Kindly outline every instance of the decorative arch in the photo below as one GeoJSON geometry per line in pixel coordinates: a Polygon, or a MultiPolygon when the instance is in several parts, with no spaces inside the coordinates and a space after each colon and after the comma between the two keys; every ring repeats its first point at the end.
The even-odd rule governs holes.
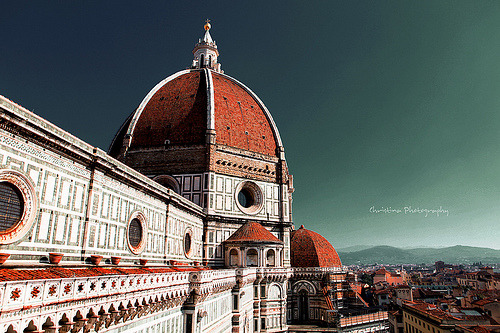
{"type": "Polygon", "coordinates": [[[259,259],[258,250],[254,248],[249,248],[251,249],[247,249],[246,254],[246,266],[249,267],[255,267],[259,266],[259,259]]]}
{"type": "Polygon", "coordinates": [[[55,325],[55,321],[50,317],[52,316],[48,316],[45,321],[42,325],[42,330],[46,332],[51,332],[49,331],[54,330],[58,327],[55,325]]]}
{"type": "Polygon", "coordinates": [[[316,293],[316,289],[314,285],[309,281],[305,280],[300,280],[293,284],[292,290],[294,294],[297,294],[302,291],[306,291],[306,293],[312,295],[316,293]]]}
{"type": "Polygon", "coordinates": [[[19,326],[15,323],[11,323],[13,324],[9,324],[8,329],[7,327],[6,333],[18,333],[19,328],[17,326],[19,326]],[[14,326],[15,324],[16,326],[14,326]]]}
{"type": "Polygon", "coordinates": [[[240,253],[237,249],[233,248],[229,250],[229,266],[238,266],[240,263],[239,259],[240,255],[240,253]]]}
{"type": "Polygon", "coordinates": [[[276,251],[273,249],[269,249],[266,253],[266,266],[270,267],[274,267],[277,266],[276,261],[277,257],[276,255],[276,251]]]}
{"type": "Polygon", "coordinates": [[[24,330],[23,333],[29,333],[34,331],[38,331],[38,328],[35,323],[34,320],[30,320],[28,324],[24,330]]]}
{"type": "Polygon", "coordinates": [[[173,177],[169,175],[159,175],[155,177],[152,179],[165,187],[172,190],[177,193],[180,194],[180,186],[176,179],[173,177]]]}
{"type": "Polygon", "coordinates": [[[268,289],[267,298],[271,300],[280,300],[282,299],[283,291],[282,286],[276,283],[273,283],[269,285],[268,289]]]}

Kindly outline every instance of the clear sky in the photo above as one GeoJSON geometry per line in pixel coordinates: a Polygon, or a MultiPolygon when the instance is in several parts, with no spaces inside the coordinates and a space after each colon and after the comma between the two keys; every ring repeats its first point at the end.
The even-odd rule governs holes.
{"type": "Polygon", "coordinates": [[[249,86],[269,108],[280,130],[295,188],[293,207],[295,224],[322,233],[337,249],[362,244],[374,245],[383,244],[403,247],[465,245],[500,248],[500,1],[401,1],[289,1],[281,1],[2,1],[0,5],[0,93],[91,144],[106,150],[119,126],[158,81],[190,65],[195,42],[202,36],[204,19],[211,18],[212,34],[218,45],[224,71],[249,86]],[[422,211],[442,208],[442,213],[422,211]]]}

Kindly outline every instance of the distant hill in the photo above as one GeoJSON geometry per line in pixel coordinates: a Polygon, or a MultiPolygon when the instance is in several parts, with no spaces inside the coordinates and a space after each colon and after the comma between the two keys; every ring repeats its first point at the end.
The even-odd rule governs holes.
{"type": "Polygon", "coordinates": [[[388,246],[376,246],[356,251],[351,251],[339,250],[338,253],[344,265],[359,264],[419,264],[423,263],[427,264],[431,264],[439,260],[452,264],[470,264],[474,262],[481,262],[485,264],[500,263],[500,250],[487,248],[464,246],[459,245],[455,246],[442,248],[424,248],[404,249],[388,246]]]}
{"type": "Polygon", "coordinates": [[[336,252],[341,252],[343,253],[359,251],[371,248],[375,246],[376,245],[352,245],[354,246],[350,246],[343,248],[335,249],[338,251],[336,252]]]}

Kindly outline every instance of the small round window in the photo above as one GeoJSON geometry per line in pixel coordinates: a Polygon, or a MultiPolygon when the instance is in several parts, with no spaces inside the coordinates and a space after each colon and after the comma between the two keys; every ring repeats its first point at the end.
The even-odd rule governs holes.
{"type": "Polygon", "coordinates": [[[132,247],[136,247],[139,245],[142,238],[142,227],[140,221],[136,218],[135,218],[130,222],[129,229],[129,240],[130,244],[132,247]]]}
{"type": "Polygon", "coordinates": [[[236,203],[238,207],[243,213],[251,215],[257,214],[262,209],[263,205],[263,197],[262,192],[260,188],[256,183],[249,181],[243,181],[238,185],[236,189],[235,194],[236,203]]]}
{"type": "Polygon", "coordinates": [[[24,200],[22,195],[16,186],[10,183],[6,182],[0,182],[0,232],[8,232],[12,230],[21,220],[24,208],[24,200]]]}
{"type": "Polygon", "coordinates": [[[248,208],[252,206],[255,202],[253,194],[254,193],[247,188],[243,188],[239,191],[238,196],[238,201],[241,206],[245,208],[248,208]]]}
{"type": "Polygon", "coordinates": [[[193,248],[192,239],[192,231],[191,229],[187,229],[184,236],[184,252],[186,256],[186,257],[190,257],[193,251],[192,246],[193,248]]]}
{"type": "Polygon", "coordinates": [[[130,250],[135,254],[140,254],[144,250],[146,243],[146,238],[145,236],[147,232],[147,226],[145,217],[142,212],[137,211],[133,213],[128,224],[127,239],[130,250]]]}

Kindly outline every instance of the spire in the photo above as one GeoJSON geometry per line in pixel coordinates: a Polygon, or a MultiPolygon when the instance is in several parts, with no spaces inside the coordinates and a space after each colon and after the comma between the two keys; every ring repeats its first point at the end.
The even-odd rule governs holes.
{"type": "Polygon", "coordinates": [[[211,27],[209,18],[208,20],[207,18],[206,23],[204,26],[205,32],[203,39],[203,42],[209,44],[213,44],[216,48],[214,41],[213,41],[209,32],[209,31],[211,27]]]}
{"type": "Polygon", "coordinates": [[[221,69],[221,65],[217,62],[217,58],[219,55],[215,41],[212,38],[209,31],[211,28],[210,20],[207,19],[204,27],[205,33],[202,39],[198,40],[193,51],[194,57],[193,62],[191,68],[208,68],[218,72],[223,73],[221,69]]]}

